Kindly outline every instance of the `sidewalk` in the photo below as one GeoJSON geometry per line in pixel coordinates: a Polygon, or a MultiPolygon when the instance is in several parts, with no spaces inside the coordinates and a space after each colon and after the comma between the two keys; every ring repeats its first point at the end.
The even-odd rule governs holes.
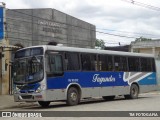
{"type": "Polygon", "coordinates": [[[14,102],[14,96],[12,95],[0,95],[0,111],[5,110],[3,109],[16,108],[21,107],[34,106],[32,105],[36,106],[34,105],[38,106],[38,103],[34,102],[28,102],[30,103],[22,102],[14,102]]]}
{"type": "MultiPolygon", "coordinates": [[[[11,108],[27,107],[32,106],[38,106],[38,103],[36,102],[28,102],[30,103],[22,102],[14,102],[14,96],[12,95],[0,95],[0,111],[11,108]]],[[[146,94],[153,95],[160,95],[160,91],[152,91],[152,92],[139,94],[142,95],[148,95],[146,94]]]]}

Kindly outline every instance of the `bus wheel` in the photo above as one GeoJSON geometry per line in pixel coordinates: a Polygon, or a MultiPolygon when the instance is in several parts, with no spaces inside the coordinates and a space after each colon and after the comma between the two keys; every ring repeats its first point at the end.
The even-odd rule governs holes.
{"type": "Polygon", "coordinates": [[[50,103],[51,102],[45,101],[38,101],[39,105],[41,105],[43,107],[48,107],[50,103]]]}
{"type": "Polygon", "coordinates": [[[115,96],[104,96],[102,97],[104,100],[111,101],[109,100],[114,100],[115,96]]]}
{"type": "Polygon", "coordinates": [[[125,95],[125,98],[128,99],[137,99],[138,98],[139,90],[138,86],[136,84],[132,84],[130,90],[130,95],[125,95]]]}
{"type": "Polygon", "coordinates": [[[77,105],[79,101],[79,96],[78,91],[75,87],[71,87],[71,89],[70,87],[67,93],[67,102],[66,100],[67,105],[74,106],[72,105],[77,105]]]}

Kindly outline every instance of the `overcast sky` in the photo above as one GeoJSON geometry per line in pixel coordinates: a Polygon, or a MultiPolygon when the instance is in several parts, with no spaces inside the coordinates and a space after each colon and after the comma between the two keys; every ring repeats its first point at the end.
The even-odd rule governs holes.
{"type": "MultiPolygon", "coordinates": [[[[106,33],[116,34],[126,36],[138,37],[142,36],[148,38],[152,38],[156,39],[160,38],[160,8],[159,11],[153,10],[146,8],[122,1],[123,0],[0,0],[1,2],[5,2],[6,3],[6,7],[10,9],[42,8],[53,8],[88,22],[95,25],[97,29],[95,30],[100,31],[102,31],[106,33]],[[101,30],[104,29],[106,30],[101,30]]],[[[105,34],[101,34],[97,33],[97,39],[103,39],[106,43],[107,46],[118,45],[118,42],[121,42],[122,45],[129,44],[130,42],[135,40],[135,38],[129,38],[117,37],[105,34]]],[[[134,0],[136,1],[144,3],[158,7],[160,7],[160,0],[134,0]]]]}

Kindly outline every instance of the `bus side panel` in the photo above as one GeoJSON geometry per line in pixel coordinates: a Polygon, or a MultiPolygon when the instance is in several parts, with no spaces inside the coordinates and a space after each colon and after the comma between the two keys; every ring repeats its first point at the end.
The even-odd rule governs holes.
{"type": "Polygon", "coordinates": [[[158,88],[158,86],[157,85],[140,85],[140,91],[138,92],[143,93],[152,91],[156,91],[158,88]]]}
{"type": "Polygon", "coordinates": [[[91,87],[102,87],[119,86],[126,86],[128,85],[127,81],[125,81],[123,80],[123,76],[124,72],[65,72],[63,76],[48,78],[47,79],[47,88],[50,89],[66,89],[67,86],[71,83],[78,83],[82,88],[91,87]]]}
{"type": "Polygon", "coordinates": [[[109,96],[113,95],[113,87],[101,87],[100,90],[100,96],[109,96]]]}
{"type": "Polygon", "coordinates": [[[140,93],[148,92],[152,91],[157,90],[158,87],[157,86],[156,73],[154,72],[152,73],[146,77],[142,79],[139,81],[138,82],[138,83],[140,87],[140,93]]]}
{"type": "Polygon", "coordinates": [[[51,101],[60,100],[65,100],[66,99],[65,94],[65,90],[63,89],[49,89],[47,90],[46,91],[46,95],[47,101],[51,101]]]}
{"type": "Polygon", "coordinates": [[[82,88],[82,93],[81,98],[94,97],[100,97],[100,87],[85,87],[87,88],[82,88]]]}
{"type": "Polygon", "coordinates": [[[47,96],[53,100],[67,99],[64,97],[66,97],[65,92],[62,92],[67,88],[69,84],[75,83],[80,85],[81,87],[82,93],[82,97],[97,97],[115,95],[122,95],[129,94],[130,92],[130,87],[133,82],[138,83],[140,87],[140,91],[143,92],[147,92],[155,89],[154,88],[153,86],[156,86],[156,73],[152,72],[64,72],[64,74],[63,76],[48,78],[47,81],[47,96]],[[143,86],[148,86],[148,88],[146,87],[143,86]]]}
{"type": "Polygon", "coordinates": [[[47,78],[47,95],[50,99],[55,100],[55,99],[58,100],[62,99],[65,100],[64,96],[66,96],[62,91],[62,90],[67,88],[69,84],[74,83],[76,83],[80,85],[81,86],[82,94],[82,98],[91,97],[98,97],[110,95],[117,94],[118,91],[123,94],[125,94],[127,90],[124,90],[124,86],[128,86],[127,82],[125,81],[123,81],[123,72],[64,72],[64,75],[62,76],[47,78]],[[113,94],[113,88],[116,88],[116,91],[115,89],[113,94]],[[118,86],[123,86],[121,87],[117,88],[115,87],[118,86]]]}
{"type": "Polygon", "coordinates": [[[130,93],[130,86],[117,86],[113,87],[113,95],[126,95],[130,93]]]}

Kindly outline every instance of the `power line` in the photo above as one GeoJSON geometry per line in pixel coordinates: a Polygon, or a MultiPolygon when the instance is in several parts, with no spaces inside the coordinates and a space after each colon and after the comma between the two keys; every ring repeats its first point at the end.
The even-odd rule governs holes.
{"type": "Polygon", "coordinates": [[[141,36],[144,35],[149,36],[160,37],[157,35],[145,33],[132,32],[124,31],[116,30],[103,28],[95,28],[101,30],[105,30],[109,31],[118,32],[126,34],[130,34],[141,35],[141,36]]]}
{"type": "Polygon", "coordinates": [[[134,5],[140,6],[146,8],[157,11],[160,11],[160,7],[158,7],[151,5],[140,2],[133,0],[120,0],[122,1],[130,3],[134,5]]]}
{"type": "Polygon", "coordinates": [[[130,38],[138,38],[133,36],[128,36],[117,34],[107,33],[107,32],[95,31],[98,33],[109,35],[116,36],[117,37],[130,38]]]}

